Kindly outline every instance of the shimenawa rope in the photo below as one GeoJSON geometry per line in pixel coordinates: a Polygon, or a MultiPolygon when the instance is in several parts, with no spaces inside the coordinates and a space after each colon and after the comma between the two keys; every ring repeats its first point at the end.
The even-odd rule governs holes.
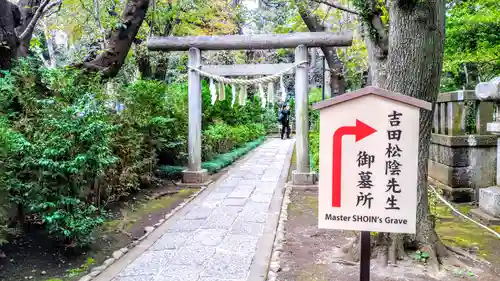
{"type": "Polygon", "coordinates": [[[267,76],[259,78],[244,80],[246,79],[233,79],[213,74],[203,71],[199,68],[193,67],[188,66],[188,68],[197,72],[206,77],[211,78],[214,80],[222,83],[240,85],[255,85],[272,82],[279,79],[283,75],[294,69],[300,65],[307,63],[307,61],[303,61],[294,64],[293,66],[289,68],[272,75],[267,76]]]}

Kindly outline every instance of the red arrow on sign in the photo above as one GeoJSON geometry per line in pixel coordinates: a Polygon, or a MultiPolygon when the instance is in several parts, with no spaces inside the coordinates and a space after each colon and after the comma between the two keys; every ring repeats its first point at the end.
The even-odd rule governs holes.
{"type": "Polygon", "coordinates": [[[348,135],[355,135],[355,141],[357,142],[376,132],[377,130],[358,120],[356,120],[356,126],[345,126],[338,128],[335,132],[333,136],[333,152],[332,175],[332,207],[341,207],[341,176],[342,154],[342,140],[343,136],[348,135]]]}

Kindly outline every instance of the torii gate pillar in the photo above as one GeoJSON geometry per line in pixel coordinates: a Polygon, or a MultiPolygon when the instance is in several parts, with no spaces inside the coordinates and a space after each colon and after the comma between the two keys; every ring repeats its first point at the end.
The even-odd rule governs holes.
{"type": "Polygon", "coordinates": [[[189,68],[188,73],[188,120],[189,124],[188,133],[188,168],[183,171],[183,183],[188,184],[200,184],[207,183],[209,178],[207,170],[201,168],[201,145],[202,123],[202,104],[201,83],[200,74],[191,68],[200,68],[201,64],[201,51],[197,48],[190,48],[188,54],[188,64],[189,68]]]}
{"type": "MultiPolygon", "coordinates": [[[[295,77],[295,95],[296,139],[296,170],[292,171],[292,185],[314,185],[316,181],[316,174],[310,170],[309,151],[309,124],[308,101],[308,63],[297,66],[295,77]]],[[[304,45],[300,45],[296,47],[295,54],[295,62],[300,62],[307,61],[308,57],[308,48],[304,45]]]]}

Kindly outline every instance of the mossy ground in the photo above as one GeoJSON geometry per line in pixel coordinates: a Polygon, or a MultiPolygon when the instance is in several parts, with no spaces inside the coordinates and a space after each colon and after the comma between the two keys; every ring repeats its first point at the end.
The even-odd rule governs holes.
{"type": "MultiPolygon", "coordinates": [[[[317,194],[293,191],[291,195],[292,202],[288,206],[288,219],[285,226],[286,238],[285,254],[282,261],[283,272],[279,275],[287,280],[308,281],[324,281],[328,280],[347,281],[357,280],[357,269],[336,264],[324,264],[324,256],[330,256],[330,251],[344,244],[349,241],[342,241],[343,238],[353,236],[347,231],[342,231],[345,235],[339,235],[339,231],[317,229],[317,194]]],[[[493,268],[500,268],[500,241],[488,232],[472,223],[453,215],[452,211],[445,206],[438,205],[436,209],[439,217],[436,223],[436,230],[445,244],[461,248],[489,261],[493,268]]],[[[478,280],[500,280],[490,276],[484,279],[485,268],[477,269],[473,267],[465,269],[458,268],[454,269],[446,268],[449,273],[445,276],[453,276],[452,280],[463,278],[483,278],[478,280]],[[481,277],[475,277],[478,273],[482,272],[481,277]]],[[[407,276],[402,279],[395,278],[403,273],[397,272],[387,273],[386,279],[380,277],[385,273],[378,273],[371,278],[376,281],[411,280],[436,280],[419,275],[413,279],[407,276]]],[[[471,206],[459,206],[460,211],[466,214],[470,210],[471,206]]],[[[424,272],[422,265],[415,265],[413,269],[416,273],[424,272]]],[[[401,268],[412,265],[412,260],[408,259],[401,268]]],[[[500,227],[492,227],[495,231],[500,231],[500,227]]]]}
{"type": "MultiPolygon", "coordinates": [[[[494,236],[482,228],[453,214],[453,211],[446,206],[442,205],[437,205],[436,210],[438,218],[436,222],[436,230],[443,242],[447,245],[458,247],[466,250],[475,251],[477,255],[493,263],[500,262],[500,241],[494,236]]],[[[317,196],[309,195],[303,195],[301,202],[291,202],[289,205],[289,212],[293,215],[303,215],[306,211],[313,212],[317,217],[318,213],[318,200],[317,196]]],[[[458,207],[459,211],[464,214],[468,214],[472,207],[469,205],[463,205],[458,207]]],[[[492,229],[500,233],[500,226],[491,226],[492,229]]]]}
{"type": "MultiPolygon", "coordinates": [[[[318,195],[314,192],[307,192],[295,190],[291,194],[291,201],[288,207],[288,219],[285,225],[285,237],[286,241],[281,259],[281,265],[282,269],[279,273],[279,280],[314,281],[324,281],[328,280],[345,281],[351,281],[358,280],[359,268],[355,266],[344,265],[330,262],[338,252],[335,250],[348,243],[354,234],[350,231],[317,229],[318,203],[318,195]]],[[[500,269],[500,241],[495,237],[485,230],[468,221],[453,214],[448,207],[438,204],[433,210],[438,219],[436,223],[436,229],[444,243],[468,250],[491,262],[492,266],[481,266],[464,269],[447,269],[444,280],[451,281],[473,278],[477,280],[500,280],[495,273],[495,268],[500,269]]],[[[387,281],[404,280],[419,281],[440,280],[425,275],[425,266],[415,262],[411,258],[400,262],[398,267],[381,268],[373,265],[372,281],[387,281]]],[[[467,205],[457,206],[463,214],[467,214],[472,207],[467,205]]],[[[295,154],[291,164],[289,177],[291,181],[291,173],[295,168],[295,154]]],[[[500,227],[495,227],[495,231],[500,231],[500,227]]]]}
{"type": "Polygon", "coordinates": [[[153,200],[147,200],[145,199],[134,202],[127,208],[122,210],[122,215],[115,219],[106,221],[101,228],[103,232],[115,231],[120,225],[125,231],[129,232],[140,219],[155,213],[161,210],[169,209],[173,209],[173,204],[177,205],[181,201],[188,198],[200,189],[190,188],[187,189],[181,189],[178,193],[168,196],[163,196],[153,200]]]}
{"type": "MultiPolygon", "coordinates": [[[[436,226],[436,230],[442,240],[446,244],[468,250],[475,251],[477,255],[493,263],[500,264],[500,241],[495,236],[484,229],[471,222],[459,217],[453,213],[453,211],[446,206],[442,205],[436,205],[436,212],[437,219],[436,226]]],[[[460,205],[457,208],[461,213],[467,215],[472,208],[472,205],[460,205]]],[[[500,233],[500,226],[491,226],[492,229],[500,233]]]]}

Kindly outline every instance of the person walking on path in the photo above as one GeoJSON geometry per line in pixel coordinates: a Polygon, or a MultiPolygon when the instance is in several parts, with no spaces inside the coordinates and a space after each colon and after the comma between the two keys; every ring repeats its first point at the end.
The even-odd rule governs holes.
{"type": "Polygon", "coordinates": [[[289,121],[290,123],[290,112],[289,108],[286,104],[284,105],[283,105],[281,110],[280,110],[278,118],[282,126],[281,131],[281,139],[284,139],[285,130],[286,128],[286,135],[289,140],[290,138],[290,133],[291,131],[289,121]]]}

